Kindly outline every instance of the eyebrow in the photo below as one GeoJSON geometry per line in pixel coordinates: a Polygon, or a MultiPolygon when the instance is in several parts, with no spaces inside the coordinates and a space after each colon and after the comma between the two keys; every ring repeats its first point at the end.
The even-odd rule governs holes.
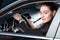
{"type": "MultiPolygon", "coordinates": [[[[42,12],[47,12],[49,10],[45,10],[42,12]]],[[[40,10],[40,12],[41,12],[41,11],[40,10]]]]}

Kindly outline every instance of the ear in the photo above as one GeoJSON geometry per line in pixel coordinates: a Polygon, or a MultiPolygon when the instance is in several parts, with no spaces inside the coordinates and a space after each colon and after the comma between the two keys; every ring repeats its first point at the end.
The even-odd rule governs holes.
{"type": "Polygon", "coordinates": [[[54,9],[53,14],[54,17],[56,13],[56,12],[54,9]]]}

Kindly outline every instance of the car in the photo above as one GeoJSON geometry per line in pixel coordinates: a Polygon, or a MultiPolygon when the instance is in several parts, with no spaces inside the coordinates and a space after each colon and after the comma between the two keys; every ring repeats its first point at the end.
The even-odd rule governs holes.
{"type": "Polygon", "coordinates": [[[8,40],[10,37],[11,39],[14,38],[14,39],[23,40],[26,39],[26,40],[29,40],[30,39],[30,40],[60,40],[60,34],[59,33],[60,33],[59,29],[60,30],[60,27],[59,26],[60,26],[60,13],[59,12],[60,12],[60,3],[57,2],[56,1],[46,1],[46,2],[54,2],[59,5],[59,7],[58,10],[55,16],[54,17],[53,21],[52,22],[48,30],[48,32],[46,33],[47,34],[42,36],[42,35],[39,35],[39,32],[35,31],[31,29],[30,26],[26,24],[23,24],[24,26],[22,26],[23,27],[23,29],[20,28],[21,30],[20,32],[16,32],[18,29],[17,28],[19,28],[19,26],[18,26],[18,22],[11,17],[16,13],[18,13],[21,14],[25,21],[26,22],[27,22],[26,19],[29,19],[32,20],[32,22],[36,23],[36,25],[39,24],[38,22],[42,20],[40,20],[40,15],[39,14],[40,11],[39,11],[39,5],[40,5],[40,3],[45,2],[45,1],[28,1],[26,0],[26,1],[16,1],[12,3],[9,5],[1,9],[0,11],[0,35],[3,36],[3,38],[5,38],[5,36],[8,36],[6,37],[8,40]],[[13,28],[13,32],[11,28],[13,28]],[[37,32],[37,34],[33,32],[37,32]],[[39,16],[37,17],[37,15],[39,16]],[[27,31],[25,32],[25,31],[27,31]],[[32,31],[30,32],[30,31],[32,31]],[[37,22],[37,23],[36,22],[37,22]],[[8,37],[8,38],[7,37],[8,37]],[[17,37],[17,38],[16,38],[17,37]]]}

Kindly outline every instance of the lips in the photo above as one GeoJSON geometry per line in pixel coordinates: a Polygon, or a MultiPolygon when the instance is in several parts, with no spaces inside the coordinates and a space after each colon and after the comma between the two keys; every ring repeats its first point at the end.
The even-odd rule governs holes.
{"type": "Polygon", "coordinates": [[[46,19],[41,19],[44,21],[46,19]]]}

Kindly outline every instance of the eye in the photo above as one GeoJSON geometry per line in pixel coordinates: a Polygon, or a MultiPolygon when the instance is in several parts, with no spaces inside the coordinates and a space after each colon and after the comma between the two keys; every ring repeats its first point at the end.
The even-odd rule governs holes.
{"type": "Polygon", "coordinates": [[[44,14],[47,14],[49,12],[45,11],[44,10],[44,14]]]}
{"type": "Polygon", "coordinates": [[[47,13],[48,12],[44,13],[47,14],[47,13]]]}

